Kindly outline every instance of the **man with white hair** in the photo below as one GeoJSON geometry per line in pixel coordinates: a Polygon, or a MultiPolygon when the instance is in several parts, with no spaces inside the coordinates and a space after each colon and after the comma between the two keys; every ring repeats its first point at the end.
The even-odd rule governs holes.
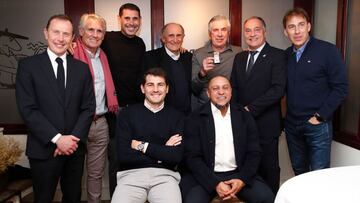
{"type": "Polygon", "coordinates": [[[105,35],[106,29],[106,22],[102,17],[96,14],[83,14],[80,20],[79,27],[79,33],[80,37],[75,41],[77,45],[74,50],[74,58],[78,59],[88,64],[93,80],[96,103],[96,108],[94,117],[89,131],[87,143],[86,168],[87,168],[87,199],[89,203],[96,203],[101,202],[102,177],[104,173],[106,163],[107,147],[109,140],[109,127],[105,115],[109,113],[115,114],[118,109],[118,101],[115,93],[115,89],[107,58],[105,54],[100,47],[105,35]]]}
{"type": "Polygon", "coordinates": [[[192,89],[195,96],[192,102],[193,108],[194,109],[207,102],[209,99],[206,93],[206,89],[209,78],[219,75],[224,75],[229,79],[231,75],[232,67],[235,55],[241,51],[242,51],[241,47],[235,46],[229,44],[229,37],[231,25],[229,20],[227,17],[220,15],[216,15],[209,20],[208,26],[209,42],[206,43],[205,46],[198,49],[194,52],[192,60],[192,89]]]}

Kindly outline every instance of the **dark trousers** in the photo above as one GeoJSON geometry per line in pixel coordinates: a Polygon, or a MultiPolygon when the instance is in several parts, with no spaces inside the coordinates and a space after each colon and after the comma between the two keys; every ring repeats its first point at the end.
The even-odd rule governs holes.
{"type": "Polygon", "coordinates": [[[117,184],[117,180],[116,176],[118,169],[118,165],[116,147],[116,138],[115,134],[116,122],[116,115],[107,113],[106,116],[107,121],[109,129],[109,138],[110,136],[108,147],[108,164],[109,184],[110,196],[111,198],[115,190],[117,184]]]}
{"type": "Polygon", "coordinates": [[[79,203],[81,199],[81,191],[82,177],[85,157],[84,152],[85,150],[83,145],[79,145],[77,151],[73,154],[69,156],[58,156],[54,158],[52,157],[48,159],[44,160],[29,158],[33,184],[34,202],[37,203],[51,203],[53,199],[59,179],[62,193],[62,203],[79,203]]]}
{"type": "MultiPolygon", "coordinates": [[[[237,196],[238,197],[250,203],[273,203],[275,199],[275,196],[271,190],[264,182],[261,178],[257,176],[254,180],[251,186],[247,185],[241,189],[237,196]]],[[[200,184],[196,184],[192,186],[192,187],[182,191],[182,192],[186,191],[186,194],[183,194],[183,203],[209,203],[217,194],[215,189],[210,193],[203,188],[200,184]]],[[[227,180],[228,173],[222,174],[216,174],[223,180],[227,180]]],[[[187,176],[188,179],[192,176],[187,176]]]]}
{"type": "Polygon", "coordinates": [[[279,161],[278,148],[278,144],[279,138],[277,137],[272,137],[267,140],[262,140],[261,142],[262,152],[263,150],[261,161],[259,166],[258,173],[264,181],[272,190],[274,194],[276,194],[279,188],[280,180],[280,172],[279,161]]]}

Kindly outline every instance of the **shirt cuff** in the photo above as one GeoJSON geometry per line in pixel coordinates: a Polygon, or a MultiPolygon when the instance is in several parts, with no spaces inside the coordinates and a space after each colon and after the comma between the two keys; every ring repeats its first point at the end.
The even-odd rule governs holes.
{"type": "Polygon", "coordinates": [[[56,144],[57,141],[62,135],[59,133],[51,139],[51,142],[55,144],[56,144]]]}
{"type": "Polygon", "coordinates": [[[143,153],[146,153],[147,148],[149,144],[150,143],[146,142],[144,144],[143,153]]]}

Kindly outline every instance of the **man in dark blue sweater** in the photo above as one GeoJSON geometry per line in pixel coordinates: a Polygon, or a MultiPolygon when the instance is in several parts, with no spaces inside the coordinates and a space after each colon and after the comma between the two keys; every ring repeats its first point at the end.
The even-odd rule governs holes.
{"type": "Polygon", "coordinates": [[[343,61],[339,52],[335,46],[327,42],[309,36],[311,25],[307,14],[302,8],[296,8],[287,12],[283,19],[284,32],[293,45],[286,50],[288,59],[287,66],[287,73],[288,77],[287,88],[287,112],[285,126],[285,131],[292,165],[295,175],[301,174],[310,171],[329,167],[332,135],[332,114],[341,103],[347,94],[348,90],[348,86],[346,70],[343,61]]]}
{"type": "Polygon", "coordinates": [[[181,144],[182,139],[183,121],[184,115],[169,105],[164,105],[165,97],[169,89],[165,73],[163,69],[159,68],[152,68],[145,73],[141,87],[142,92],[145,96],[145,102],[127,107],[119,113],[116,127],[117,147],[117,153],[119,166],[119,170],[117,174],[117,186],[113,195],[112,202],[137,202],[142,203],[146,201],[164,203],[181,203],[181,194],[178,184],[180,180],[180,176],[176,169],[177,164],[181,161],[183,153],[183,148],[181,144]]]}
{"type": "Polygon", "coordinates": [[[162,29],[162,34],[161,38],[163,45],[163,47],[157,49],[146,52],[144,61],[143,62],[144,70],[151,68],[157,67],[161,67],[167,73],[169,82],[169,92],[166,98],[166,103],[172,105],[178,110],[182,111],[186,115],[190,113],[191,109],[191,77],[192,59],[192,55],[189,51],[181,52],[181,48],[185,35],[184,28],[180,24],[176,23],[167,23],[162,29]]]}

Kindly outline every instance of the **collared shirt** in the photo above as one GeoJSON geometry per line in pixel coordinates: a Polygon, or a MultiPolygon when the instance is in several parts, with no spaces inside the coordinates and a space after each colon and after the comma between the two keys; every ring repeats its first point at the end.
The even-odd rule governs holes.
{"type": "Polygon", "coordinates": [[[64,72],[65,86],[66,88],[67,74],[67,62],[66,55],[67,55],[66,53],[61,56],[58,56],[52,51],[48,48],[47,47],[47,52],[50,59],[55,76],[57,79],[57,73],[58,63],[56,62],[56,58],[60,57],[63,61],[64,72]]]}
{"type": "Polygon", "coordinates": [[[165,48],[166,53],[174,60],[177,61],[179,59],[180,55],[180,53],[177,54],[177,55],[169,50],[166,46],[164,46],[165,48]]]}
{"type": "Polygon", "coordinates": [[[233,136],[230,111],[230,105],[229,107],[225,115],[226,116],[222,116],[221,111],[211,102],[211,108],[214,120],[215,130],[215,161],[214,172],[223,172],[235,170],[237,166],[235,158],[235,152],[233,140],[233,136]]]}
{"type": "Polygon", "coordinates": [[[295,52],[296,56],[296,62],[298,62],[301,57],[301,56],[304,51],[304,50],[306,47],[308,43],[310,38],[303,44],[305,45],[303,45],[298,49],[295,48],[295,46],[293,46],[293,52],[295,52]]]}
{"type": "Polygon", "coordinates": [[[93,81],[94,79],[94,87],[96,103],[96,115],[101,115],[105,114],[108,110],[106,106],[105,91],[105,78],[104,76],[102,64],[100,58],[100,49],[97,49],[96,53],[94,54],[89,51],[90,50],[85,49],[88,56],[90,58],[94,76],[93,81]]]}
{"type": "Polygon", "coordinates": [[[162,103],[158,108],[154,108],[148,103],[146,99],[144,101],[144,106],[148,109],[154,113],[156,113],[160,111],[164,108],[164,102],[162,102],[162,103]]]}
{"type": "Polygon", "coordinates": [[[198,95],[197,101],[197,105],[205,104],[208,100],[207,92],[207,84],[210,78],[220,75],[223,75],[230,79],[234,59],[236,54],[242,51],[241,47],[227,44],[225,49],[220,54],[220,63],[215,65],[214,69],[208,72],[208,74],[203,78],[199,78],[199,72],[202,66],[203,61],[206,57],[213,56],[214,51],[212,47],[211,40],[205,44],[205,46],[198,49],[194,52],[192,59],[192,89],[196,95],[198,95]]]}
{"type": "MultiPolygon", "coordinates": [[[[58,63],[56,62],[56,58],[60,57],[63,61],[64,72],[65,86],[66,88],[67,70],[67,64],[66,53],[61,56],[58,56],[52,51],[48,48],[47,49],[47,53],[51,62],[52,67],[56,78],[57,78],[57,73],[58,63]]],[[[51,139],[51,142],[55,144],[57,141],[61,136],[60,132],[51,139]]]]}
{"type": "MultiPolygon", "coordinates": [[[[263,45],[262,45],[258,48],[254,50],[247,50],[250,51],[257,51],[256,55],[255,53],[254,56],[254,63],[255,63],[260,53],[264,47],[266,43],[265,41],[263,45]]],[[[250,58],[250,54],[248,54],[247,65],[249,62],[250,58]]]]}

